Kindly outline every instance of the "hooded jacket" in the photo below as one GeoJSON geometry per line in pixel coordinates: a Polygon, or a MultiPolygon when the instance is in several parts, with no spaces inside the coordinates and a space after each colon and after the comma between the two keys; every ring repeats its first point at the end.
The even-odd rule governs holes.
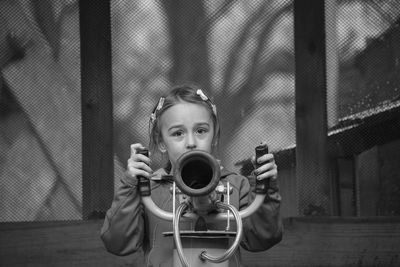
{"type": "MultiPolygon", "coordinates": [[[[171,236],[166,236],[165,232],[171,232],[173,227],[172,223],[158,218],[143,206],[140,199],[137,183],[130,183],[124,177],[114,197],[111,207],[107,212],[101,232],[101,238],[107,250],[111,253],[122,256],[142,251],[144,255],[137,266],[173,266],[173,257],[174,243],[171,236]]],[[[266,250],[281,241],[283,231],[282,222],[279,211],[281,198],[276,185],[270,185],[266,198],[258,210],[248,217],[243,219],[243,236],[240,246],[248,251],[257,252],[266,250]]],[[[251,189],[249,179],[235,173],[222,169],[221,174],[221,182],[225,184],[228,180],[233,191],[230,197],[230,204],[234,206],[239,210],[243,209],[251,203],[255,196],[251,189]]],[[[163,210],[172,212],[172,195],[170,191],[172,182],[160,178],[167,173],[163,169],[156,171],[157,175],[151,182],[151,195],[153,202],[163,210]]],[[[229,260],[229,266],[241,266],[240,248],[235,253],[229,260]]],[[[193,222],[180,222],[180,230],[188,230],[193,229],[193,222]]],[[[211,230],[221,230],[221,224],[226,225],[221,221],[214,224],[208,224],[207,228],[211,230]]]]}

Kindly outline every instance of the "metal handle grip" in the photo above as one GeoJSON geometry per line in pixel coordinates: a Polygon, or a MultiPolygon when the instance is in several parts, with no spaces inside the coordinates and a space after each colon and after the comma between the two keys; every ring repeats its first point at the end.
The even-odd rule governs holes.
{"type": "MultiPolygon", "coordinates": [[[[268,190],[269,181],[268,179],[260,180],[256,179],[256,183],[254,191],[257,194],[266,194],[268,190]]],[[[260,166],[257,162],[260,157],[268,153],[268,146],[265,144],[261,144],[255,148],[256,159],[256,168],[260,167],[261,165],[260,166]]]]}
{"type": "MultiPolygon", "coordinates": [[[[142,176],[138,176],[138,183],[139,191],[141,196],[150,196],[151,194],[150,181],[146,178],[142,176]]],[[[139,154],[140,154],[144,155],[148,157],[149,156],[149,152],[148,149],[144,148],[145,149],[140,149],[136,152],[139,154]]]]}

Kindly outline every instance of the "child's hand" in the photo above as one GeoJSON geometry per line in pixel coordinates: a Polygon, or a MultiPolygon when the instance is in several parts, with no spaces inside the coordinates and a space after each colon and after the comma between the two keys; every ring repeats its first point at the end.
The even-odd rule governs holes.
{"type": "Polygon", "coordinates": [[[131,145],[131,155],[127,162],[127,175],[128,179],[132,179],[134,180],[138,179],[138,175],[147,178],[148,180],[153,172],[153,171],[149,166],[151,162],[151,160],[147,156],[140,154],[136,153],[139,149],[143,149],[144,147],[142,144],[138,143],[131,145]]]}
{"type": "Polygon", "coordinates": [[[257,180],[262,180],[267,179],[276,180],[278,175],[277,166],[274,159],[274,155],[270,153],[268,153],[258,158],[258,162],[256,164],[255,160],[255,156],[252,157],[252,162],[254,166],[260,166],[257,168],[255,168],[254,173],[256,176],[257,180]]]}

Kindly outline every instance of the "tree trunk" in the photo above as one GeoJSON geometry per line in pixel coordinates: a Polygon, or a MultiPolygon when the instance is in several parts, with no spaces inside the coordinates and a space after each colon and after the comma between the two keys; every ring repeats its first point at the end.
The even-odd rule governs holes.
{"type": "Polygon", "coordinates": [[[180,83],[189,81],[193,81],[206,88],[210,88],[210,79],[207,42],[208,24],[206,23],[206,16],[203,2],[201,1],[173,0],[162,1],[167,16],[171,40],[170,41],[172,60],[172,66],[170,74],[170,79],[172,83],[180,83]]]}

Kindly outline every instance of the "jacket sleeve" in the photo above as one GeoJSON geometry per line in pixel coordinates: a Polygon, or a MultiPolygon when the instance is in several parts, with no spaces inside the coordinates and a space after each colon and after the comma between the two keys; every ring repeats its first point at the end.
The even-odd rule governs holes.
{"type": "Polygon", "coordinates": [[[145,233],[144,212],[137,187],[137,183],[133,184],[130,184],[122,178],[121,183],[116,192],[110,209],[106,212],[105,220],[101,229],[101,238],[107,250],[111,253],[122,256],[127,255],[142,249],[145,233]]]}
{"type": "MultiPolygon", "coordinates": [[[[283,228],[282,220],[280,214],[280,209],[281,197],[276,183],[270,183],[269,189],[263,204],[259,208],[258,210],[248,217],[243,220],[243,237],[241,245],[244,249],[254,252],[264,251],[270,248],[282,240],[283,228]]],[[[253,200],[255,195],[247,179],[243,179],[240,191],[240,209],[244,208],[250,204],[253,200]]],[[[248,179],[255,179],[253,176],[248,179]]]]}

